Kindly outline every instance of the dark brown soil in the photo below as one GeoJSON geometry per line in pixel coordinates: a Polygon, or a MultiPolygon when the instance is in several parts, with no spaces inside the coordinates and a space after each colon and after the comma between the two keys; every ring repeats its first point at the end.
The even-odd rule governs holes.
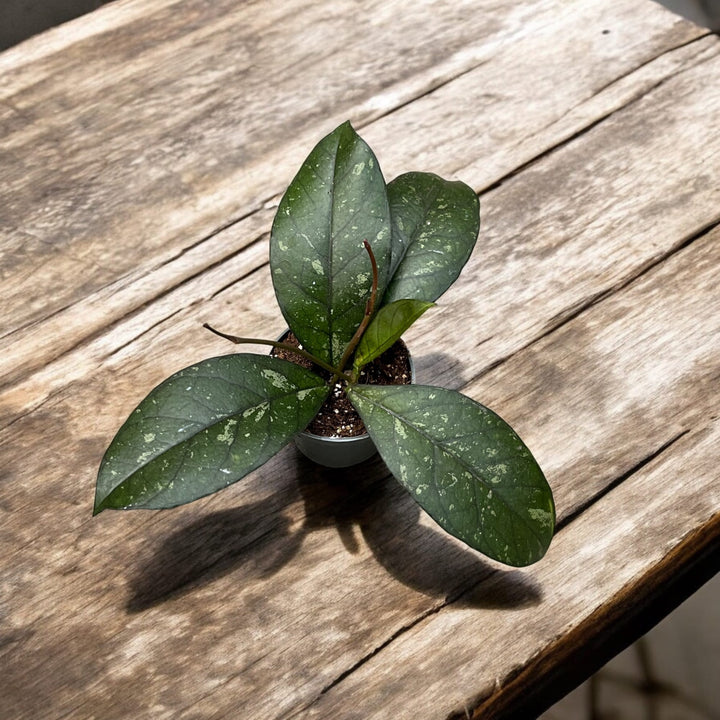
{"type": "MultiPolygon", "coordinates": [[[[313,434],[328,437],[350,437],[362,435],[366,432],[364,424],[348,400],[344,391],[346,383],[342,381],[337,383],[314,419],[306,429],[313,434]]],[[[393,346],[374,361],[365,366],[360,374],[359,382],[365,384],[387,385],[411,383],[411,373],[409,352],[402,340],[398,340],[393,346]]],[[[274,348],[270,354],[290,361],[309,369],[330,380],[330,373],[316,366],[308,360],[288,350],[274,348]]],[[[292,333],[288,333],[282,341],[298,347],[299,341],[292,333]]]]}

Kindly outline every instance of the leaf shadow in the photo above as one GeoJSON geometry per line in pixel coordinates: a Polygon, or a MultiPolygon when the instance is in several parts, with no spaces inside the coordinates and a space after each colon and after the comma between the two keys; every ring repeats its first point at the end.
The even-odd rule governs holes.
{"type": "MultiPolygon", "coordinates": [[[[322,527],[336,526],[346,551],[356,553],[359,548],[352,527],[355,509],[362,506],[378,476],[376,463],[368,462],[354,468],[330,471],[321,484],[316,482],[318,467],[295,452],[298,462],[286,458],[283,466],[286,471],[280,481],[275,477],[276,492],[265,499],[225,510],[206,513],[194,518],[167,536],[139,564],[129,583],[130,596],[125,608],[132,613],[140,612],[208,584],[225,575],[242,569],[246,580],[271,577],[297,555],[307,534],[322,527]],[[298,511],[290,507],[304,499],[305,508],[300,528],[297,522],[298,511]]],[[[258,472],[276,476],[266,465],[258,472]]]]}
{"type": "Polygon", "coordinates": [[[377,560],[393,577],[407,586],[430,597],[442,598],[458,607],[474,607],[515,609],[539,604],[543,596],[540,587],[522,572],[516,569],[502,569],[442,530],[425,514],[406,491],[390,476],[387,481],[384,494],[360,522],[363,537],[377,560]]]}
{"type": "Polygon", "coordinates": [[[129,583],[131,594],[126,609],[132,613],[139,612],[196,588],[201,587],[243,566],[248,576],[260,578],[272,575],[293,559],[302,545],[302,537],[291,532],[289,518],[277,512],[277,503],[270,499],[238,507],[204,514],[166,537],[149,558],[143,562],[129,583]]]}
{"type": "MultiPolygon", "coordinates": [[[[503,571],[432,524],[406,491],[396,482],[378,456],[360,465],[343,469],[329,469],[314,464],[296,452],[294,467],[283,480],[281,491],[260,501],[195,517],[163,540],[140,565],[129,582],[130,596],[125,608],[134,614],[203,586],[242,568],[245,580],[269,578],[294,559],[309,532],[335,526],[346,553],[359,553],[361,541],[366,543],[378,563],[398,581],[420,593],[462,606],[511,609],[539,603],[543,593],[519,571],[503,571]],[[301,500],[304,510],[290,508],[301,500]],[[298,512],[303,520],[298,528],[298,512]]],[[[282,465],[290,471],[293,467],[292,457],[282,465]]]]}
{"type": "Polygon", "coordinates": [[[459,357],[446,353],[436,352],[413,357],[416,380],[417,384],[428,385],[437,385],[450,388],[459,388],[464,386],[469,380],[464,366],[459,357]]]}

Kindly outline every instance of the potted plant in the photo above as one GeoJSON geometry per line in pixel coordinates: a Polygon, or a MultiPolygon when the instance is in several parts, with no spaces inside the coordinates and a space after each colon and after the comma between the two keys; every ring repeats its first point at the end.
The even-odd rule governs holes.
{"type": "Polygon", "coordinates": [[[260,343],[273,346],[273,355],[242,353],[210,358],[177,372],[154,389],[129,416],[107,449],[98,473],[94,510],[174,507],[224,488],[261,465],[297,436],[337,397],[356,413],[390,471],[415,499],[446,531],[488,556],[515,567],[532,563],[544,556],[554,532],[555,514],[552,493],[535,459],[511,427],[490,410],[456,391],[417,384],[373,384],[366,382],[368,369],[390,351],[396,351],[401,336],[455,280],[474,248],[479,228],[479,202],[471,187],[426,173],[405,173],[386,185],[374,153],[346,122],[321,141],[308,156],[280,202],[270,236],[270,266],[276,296],[293,341],[241,338],[210,329],[236,343],[260,343]]]}

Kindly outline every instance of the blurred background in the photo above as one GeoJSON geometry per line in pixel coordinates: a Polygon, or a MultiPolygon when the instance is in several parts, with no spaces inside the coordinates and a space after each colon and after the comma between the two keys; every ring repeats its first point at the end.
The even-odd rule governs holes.
{"type": "Polygon", "coordinates": [[[720,574],[716,576],[643,637],[609,662],[590,679],[542,715],[540,720],[720,720],[720,598],[720,574]]]}
{"type": "MultiPolygon", "coordinates": [[[[542,715],[542,720],[720,720],[720,576],[716,576],[646,635],[608,663],[590,679],[542,715]]],[[[40,32],[98,8],[110,0],[0,0],[0,52],[40,32]]],[[[698,1],[663,0],[662,4],[696,22],[702,22],[697,13],[704,9],[720,24],[720,0],[716,4],[698,1]]]]}
{"type": "Polygon", "coordinates": [[[37,33],[93,10],[105,4],[109,0],[0,0],[0,51],[8,48],[37,33]]]}

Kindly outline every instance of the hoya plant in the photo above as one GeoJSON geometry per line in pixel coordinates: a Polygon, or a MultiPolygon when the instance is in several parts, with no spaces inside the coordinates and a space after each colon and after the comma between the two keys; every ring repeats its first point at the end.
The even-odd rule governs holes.
{"type": "Polygon", "coordinates": [[[299,362],[271,355],[242,353],[210,358],[177,372],[150,392],[119,430],[103,457],[97,480],[94,514],[106,509],[167,508],[186,503],[228,486],[263,464],[310,424],[332,392],[340,388],[359,416],[387,467],[421,507],[447,532],[491,558],[516,567],[532,563],[544,556],[554,531],[555,515],[552,493],[537,462],[512,428],[492,411],[460,392],[424,384],[382,385],[363,383],[363,368],[381,356],[454,282],[475,246],[480,224],[478,197],[468,185],[413,171],[386,183],[372,150],[346,122],[318,143],[303,164],[279,204],[270,237],[270,266],[276,299],[296,343],[231,336],[215,331],[234,342],[272,345],[299,362]]]}

